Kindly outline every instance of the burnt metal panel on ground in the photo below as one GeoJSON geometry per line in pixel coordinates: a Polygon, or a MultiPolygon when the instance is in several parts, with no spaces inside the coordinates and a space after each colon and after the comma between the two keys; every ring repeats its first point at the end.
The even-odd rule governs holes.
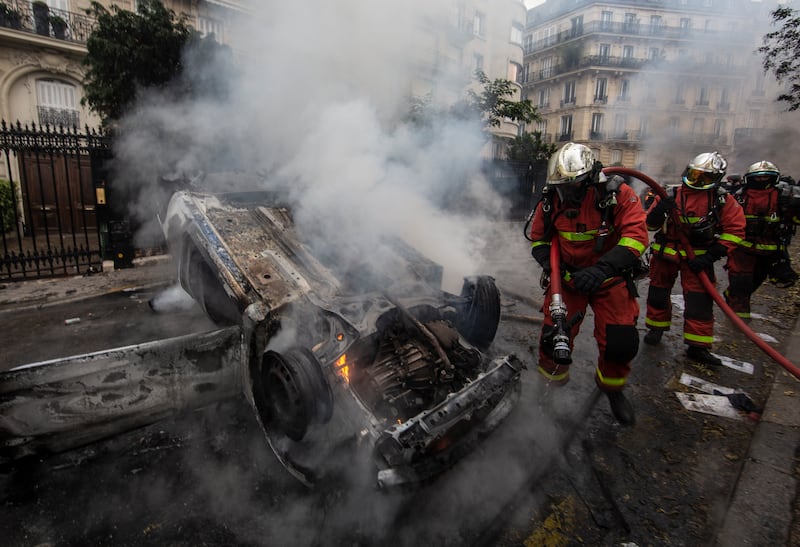
{"type": "Polygon", "coordinates": [[[43,450],[56,452],[85,444],[154,422],[184,409],[198,408],[236,395],[242,391],[239,369],[241,331],[237,326],[225,329],[179,337],[26,365],[0,373],[0,461],[16,458],[43,450]]]}

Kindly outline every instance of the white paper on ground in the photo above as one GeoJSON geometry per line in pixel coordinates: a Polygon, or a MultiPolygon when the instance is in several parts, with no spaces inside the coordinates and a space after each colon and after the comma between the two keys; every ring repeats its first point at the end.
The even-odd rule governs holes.
{"type": "Polygon", "coordinates": [[[765,333],[756,333],[758,337],[759,337],[766,342],[775,343],[779,341],[770,335],[765,333]]]}
{"type": "Polygon", "coordinates": [[[705,393],[713,395],[718,393],[725,394],[730,394],[735,392],[735,389],[723,386],[709,382],[683,372],[678,382],[684,385],[694,388],[705,393]]]}
{"type": "Polygon", "coordinates": [[[751,313],[751,318],[756,319],[767,321],[777,325],[782,325],[784,324],[780,321],[772,317],[757,313],[751,313]]]}
{"type": "Polygon", "coordinates": [[[729,418],[737,420],[742,420],[743,418],[739,411],[732,406],[727,396],[721,395],[698,394],[679,392],[674,392],[682,404],[687,410],[729,418]]]}
{"type": "Polygon", "coordinates": [[[754,370],[754,367],[751,363],[733,359],[722,355],[717,354],[712,352],[712,354],[721,360],[723,365],[730,368],[734,369],[747,374],[753,374],[754,370]]]}

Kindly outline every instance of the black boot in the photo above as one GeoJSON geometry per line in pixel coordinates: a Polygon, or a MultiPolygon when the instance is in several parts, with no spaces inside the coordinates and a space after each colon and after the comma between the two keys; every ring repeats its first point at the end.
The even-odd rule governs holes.
{"type": "Polygon", "coordinates": [[[689,345],[687,351],[687,357],[697,362],[711,366],[721,366],[723,361],[711,354],[708,348],[699,346],[689,345]]]}
{"type": "Polygon", "coordinates": [[[659,343],[663,335],[663,330],[658,330],[650,329],[645,335],[643,339],[644,343],[650,345],[655,345],[659,343]]]}
{"type": "Polygon", "coordinates": [[[633,408],[629,401],[627,400],[622,391],[609,391],[605,393],[609,401],[611,410],[618,423],[624,426],[634,425],[635,421],[635,416],[633,408]]]}

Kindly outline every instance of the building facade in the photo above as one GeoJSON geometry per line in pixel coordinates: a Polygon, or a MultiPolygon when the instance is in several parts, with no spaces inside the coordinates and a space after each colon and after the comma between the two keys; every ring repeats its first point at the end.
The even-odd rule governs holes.
{"type": "Polygon", "coordinates": [[[759,56],[755,53],[769,27],[769,11],[775,7],[748,0],[654,0],[642,1],[550,0],[528,11],[524,44],[524,95],[540,110],[542,121],[527,129],[541,131],[548,142],[575,141],[588,145],[605,165],[621,165],[640,169],[658,177],[678,177],[686,162],[698,152],[717,150],[736,164],[737,153],[736,138],[779,126],[785,106],[776,103],[777,84],[764,74],[759,56]]]}

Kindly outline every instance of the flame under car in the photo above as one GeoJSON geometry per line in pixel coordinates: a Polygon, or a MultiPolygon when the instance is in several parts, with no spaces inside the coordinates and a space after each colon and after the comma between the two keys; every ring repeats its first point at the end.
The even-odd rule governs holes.
{"type": "Polygon", "coordinates": [[[302,241],[289,208],[278,205],[266,194],[201,195],[178,191],[171,200],[163,224],[173,254],[180,257],[179,271],[182,285],[216,321],[241,323],[247,355],[243,357],[244,390],[276,455],[289,471],[306,483],[335,471],[335,450],[369,449],[379,485],[391,485],[428,479],[450,466],[509,414],[519,394],[521,363],[514,355],[488,359],[484,353],[493,341],[500,318],[500,294],[491,276],[467,277],[458,296],[441,290],[443,269],[401,241],[393,239],[378,271],[369,264],[346,260],[334,250],[315,251],[302,241]]]}

